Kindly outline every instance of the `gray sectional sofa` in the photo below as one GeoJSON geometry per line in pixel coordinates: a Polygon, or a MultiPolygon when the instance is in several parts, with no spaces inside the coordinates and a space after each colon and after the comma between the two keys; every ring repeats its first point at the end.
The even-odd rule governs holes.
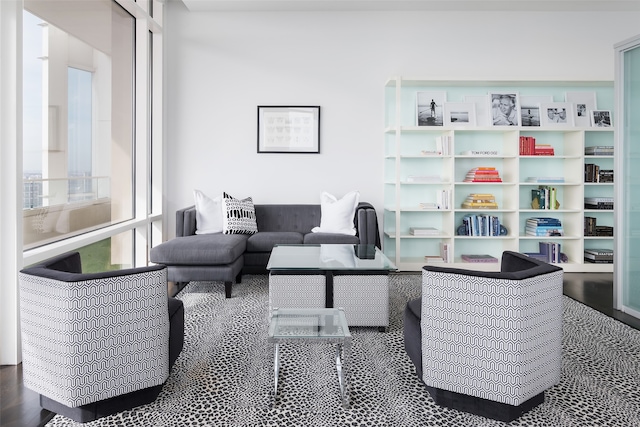
{"type": "Polygon", "coordinates": [[[313,228],[320,225],[321,211],[321,204],[255,204],[255,212],[258,232],[252,235],[238,234],[196,234],[196,212],[195,205],[176,211],[176,237],[151,249],[150,259],[153,263],[168,265],[168,280],[178,283],[193,281],[223,281],[225,285],[225,294],[227,298],[231,297],[233,282],[241,282],[242,274],[258,274],[267,272],[266,268],[272,248],[277,244],[372,244],[380,247],[380,237],[376,212],[370,203],[360,202],[356,210],[354,222],[357,231],[356,235],[310,232],[313,228]]]}

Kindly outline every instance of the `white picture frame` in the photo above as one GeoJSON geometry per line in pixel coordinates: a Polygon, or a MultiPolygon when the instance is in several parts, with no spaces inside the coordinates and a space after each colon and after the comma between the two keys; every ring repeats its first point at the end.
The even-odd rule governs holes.
{"type": "Polygon", "coordinates": [[[592,115],[590,111],[597,110],[596,93],[594,92],[565,92],[565,101],[573,104],[572,109],[575,126],[586,127],[591,126],[592,120],[592,115]]]}
{"type": "Polygon", "coordinates": [[[573,127],[574,123],[572,111],[572,104],[568,102],[553,102],[549,103],[543,103],[540,105],[541,125],[542,127],[555,128],[562,128],[573,127]]]}
{"type": "Polygon", "coordinates": [[[520,106],[521,126],[526,127],[540,127],[541,123],[540,108],[540,104],[553,102],[553,95],[520,95],[520,106]]]}
{"type": "Polygon", "coordinates": [[[459,127],[459,126],[463,127],[476,126],[475,103],[469,102],[444,102],[444,120],[445,126],[459,127]]]}
{"type": "Polygon", "coordinates": [[[592,127],[611,127],[613,122],[612,121],[611,110],[592,110],[590,114],[591,124],[592,127]]]}
{"type": "Polygon", "coordinates": [[[499,127],[508,126],[520,126],[520,106],[519,95],[517,92],[509,91],[489,93],[489,106],[491,113],[491,125],[499,127]]]}
{"type": "Polygon", "coordinates": [[[485,94],[486,95],[465,95],[463,98],[465,103],[475,103],[476,126],[491,126],[491,119],[489,105],[489,95],[485,94]]]}
{"type": "Polygon", "coordinates": [[[416,126],[444,126],[444,105],[446,101],[446,91],[421,91],[416,93],[416,126]]]}

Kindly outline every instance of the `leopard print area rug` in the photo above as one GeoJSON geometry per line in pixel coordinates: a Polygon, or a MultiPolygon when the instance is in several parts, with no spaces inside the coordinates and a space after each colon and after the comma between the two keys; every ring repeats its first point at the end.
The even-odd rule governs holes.
{"type": "MultiPolygon", "coordinates": [[[[223,282],[191,282],[179,295],[185,306],[185,345],[158,399],[153,403],[84,424],[90,427],[135,426],[394,426],[483,426],[504,426],[504,423],[437,406],[417,377],[403,346],[402,321],[404,307],[407,301],[420,295],[421,276],[417,274],[394,274],[390,281],[390,325],[386,333],[377,332],[377,328],[352,327],[352,356],[348,361],[351,402],[349,409],[342,409],[332,346],[320,343],[281,345],[279,390],[276,405],[271,406],[270,393],[273,387],[273,345],[267,342],[268,278],[263,275],[246,275],[241,284],[234,285],[234,298],[225,299],[223,282]]],[[[563,365],[561,382],[545,392],[545,402],[508,425],[513,426],[640,426],[640,332],[564,296],[563,365]]],[[[53,427],[84,425],[56,415],[46,426],[53,427]]]]}

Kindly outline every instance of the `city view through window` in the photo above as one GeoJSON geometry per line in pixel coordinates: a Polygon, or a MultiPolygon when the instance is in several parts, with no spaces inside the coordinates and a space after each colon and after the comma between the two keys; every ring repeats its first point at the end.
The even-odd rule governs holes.
{"type": "MultiPolygon", "coordinates": [[[[93,13],[79,15],[51,5],[51,1],[25,0],[23,24],[23,241],[25,250],[33,248],[133,218],[134,126],[134,40],[135,20],[113,1],[91,2],[93,13]]],[[[131,243],[131,237],[117,238],[111,242],[121,240],[131,243]]],[[[130,257],[130,249],[119,249],[130,257]]]]}

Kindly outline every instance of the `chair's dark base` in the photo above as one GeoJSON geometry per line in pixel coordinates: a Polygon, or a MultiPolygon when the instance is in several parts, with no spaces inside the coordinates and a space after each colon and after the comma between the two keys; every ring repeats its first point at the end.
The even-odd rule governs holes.
{"type": "Polygon", "coordinates": [[[156,386],[123,395],[118,396],[98,402],[88,404],[77,407],[69,407],[40,394],[40,403],[41,407],[54,413],[62,415],[77,422],[84,423],[88,422],[126,410],[155,401],[157,397],[162,389],[162,385],[156,386]]]}
{"type": "Polygon", "coordinates": [[[428,391],[435,403],[441,406],[461,411],[504,422],[511,422],[540,404],[544,402],[544,391],[517,406],[466,395],[432,387],[426,386],[428,391]]]}

